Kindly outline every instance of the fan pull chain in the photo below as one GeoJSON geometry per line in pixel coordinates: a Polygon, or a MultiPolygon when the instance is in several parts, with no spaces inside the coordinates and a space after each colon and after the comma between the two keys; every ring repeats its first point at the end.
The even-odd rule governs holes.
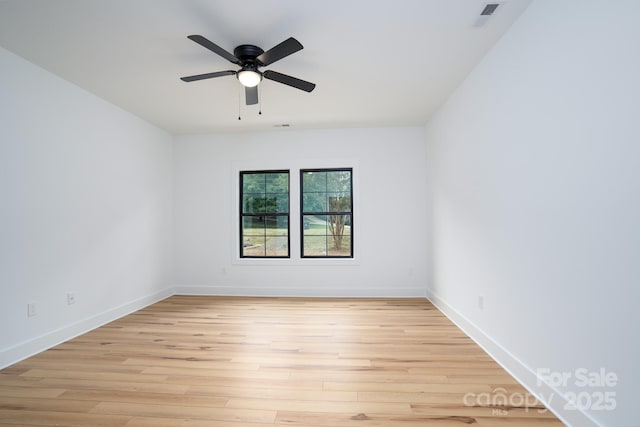
{"type": "Polygon", "coordinates": [[[239,90],[238,105],[238,119],[240,122],[241,118],[241,99],[243,86],[240,86],[239,90]]]}
{"type": "Polygon", "coordinates": [[[259,113],[257,114],[261,115],[262,113],[262,107],[261,109],[262,100],[261,85],[258,85],[258,91],[259,109],[259,113]]]}

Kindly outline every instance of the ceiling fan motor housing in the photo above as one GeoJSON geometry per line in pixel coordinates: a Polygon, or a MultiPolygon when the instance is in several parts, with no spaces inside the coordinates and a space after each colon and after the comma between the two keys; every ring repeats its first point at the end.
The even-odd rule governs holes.
{"type": "Polygon", "coordinates": [[[243,68],[247,67],[248,68],[257,69],[257,67],[262,65],[264,65],[257,60],[258,56],[265,52],[259,47],[252,45],[245,44],[237,46],[234,50],[234,56],[240,60],[243,68]]]}

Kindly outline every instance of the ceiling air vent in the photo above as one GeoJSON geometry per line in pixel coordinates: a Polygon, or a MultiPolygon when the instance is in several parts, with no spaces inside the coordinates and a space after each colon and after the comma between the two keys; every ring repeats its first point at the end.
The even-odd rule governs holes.
{"type": "Polygon", "coordinates": [[[476,27],[481,27],[485,25],[495,12],[498,7],[501,3],[487,3],[478,17],[477,15],[476,21],[474,25],[476,27]]]}
{"type": "Polygon", "coordinates": [[[483,16],[489,16],[493,14],[498,7],[499,5],[499,3],[488,3],[483,10],[480,15],[483,16]]]}

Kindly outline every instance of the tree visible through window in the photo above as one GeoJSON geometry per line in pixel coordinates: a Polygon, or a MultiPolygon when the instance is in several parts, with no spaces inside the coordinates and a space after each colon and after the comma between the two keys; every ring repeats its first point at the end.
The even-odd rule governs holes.
{"type": "Polygon", "coordinates": [[[301,170],[301,224],[302,228],[301,257],[353,257],[352,169],[346,168],[344,169],[313,169],[301,170]]]}
{"type": "Polygon", "coordinates": [[[240,257],[289,257],[289,171],[247,171],[240,173],[240,201],[241,205],[240,246],[240,257]]]}

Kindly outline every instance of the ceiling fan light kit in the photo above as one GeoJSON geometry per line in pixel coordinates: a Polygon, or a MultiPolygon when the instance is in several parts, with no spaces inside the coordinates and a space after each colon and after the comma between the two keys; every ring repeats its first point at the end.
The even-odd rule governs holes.
{"type": "Polygon", "coordinates": [[[239,71],[236,75],[241,84],[246,87],[254,87],[258,85],[261,81],[263,77],[261,73],[255,70],[248,69],[244,69],[239,71]]]}
{"type": "Polygon", "coordinates": [[[204,37],[200,35],[190,35],[188,38],[233,63],[240,66],[240,70],[229,70],[189,76],[180,78],[183,81],[188,82],[230,75],[235,75],[240,82],[245,88],[246,105],[252,105],[259,104],[257,86],[264,78],[308,92],[314,91],[316,84],[271,70],[259,71],[260,67],[267,66],[304,48],[293,36],[265,52],[260,47],[248,44],[237,46],[232,54],[204,37]]]}

